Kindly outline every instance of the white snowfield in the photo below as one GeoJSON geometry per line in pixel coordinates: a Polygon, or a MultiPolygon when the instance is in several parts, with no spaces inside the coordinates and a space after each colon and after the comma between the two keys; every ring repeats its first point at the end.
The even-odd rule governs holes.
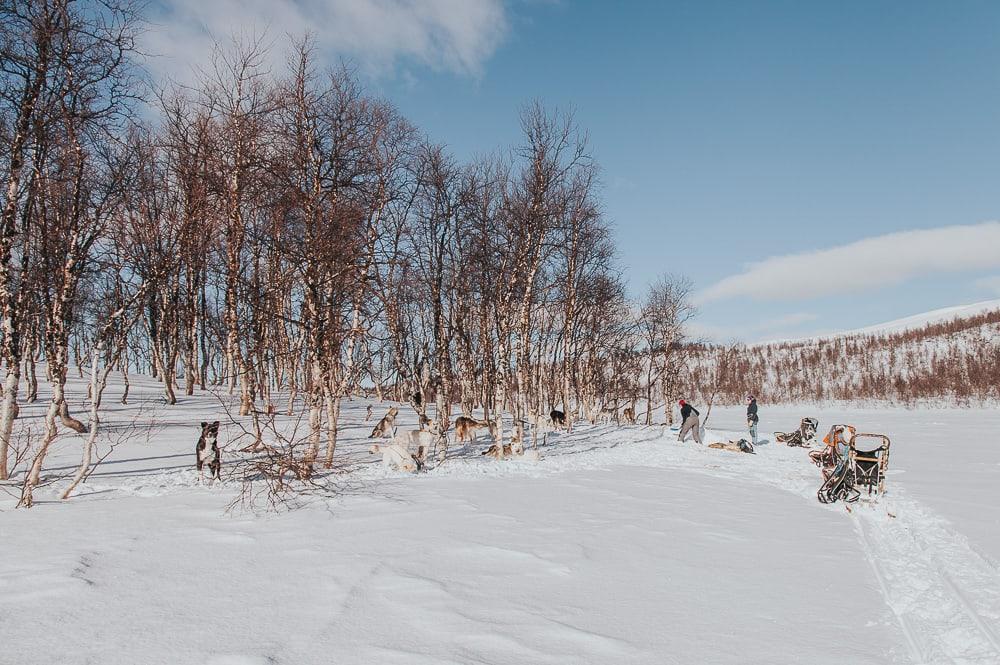
{"type": "MultiPolygon", "coordinates": [[[[220,444],[235,433],[214,395],[183,397],[175,407],[161,405],[156,383],[134,379],[132,406],[117,406],[118,387],[107,393],[109,428],[139,419],[136,434],[114,451],[67,503],[56,498],[79,455],[79,436],[64,437],[45,471],[51,480],[32,510],[14,510],[15,486],[0,489],[0,664],[133,664],[494,663],[933,663],[1000,664],[1000,463],[995,453],[1000,416],[996,410],[872,410],[761,406],[761,432],[792,430],[806,414],[820,418],[821,434],[838,421],[892,437],[888,494],[876,504],[822,506],[814,496],[821,479],[802,449],[764,442],[753,456],[677,442],[676,433],[662,427],[578,426],[573,433],[551,433],[537,461],[496,461],[478,454],[489,444],[485,434],[470,448],[452,445],[447,462],[414,475],[384,470],[368,449],[364,399],[348,404],[337,472],[340,495],[280,514],[224,511],[239,489],[229,473],[237,444],[224,448],[222,483],[198,485],[193,451],[201,420],[223,420],[220,444]]],[[[715,407],[704,442],[740,438],[744,410],[715,407]]],[[[41,403],[21,410],[26,423],[40,421],[41,403]]],[[[403,429],[416,421],[411,409],[400,411],[403,429]]]]}
{"type": "Polygon", "coordinates": [[[963,319],[976,316],[1000,309],[1000,298],[976,303],[942,308],[875,325],[844,332],[840,334],[846,336],[870,334],[891,334],[924,327],[929,324],[947,322],[957,319],[963,319]]]}
{"type": "Polygon", "coordinates": [[[925,327],[929,324],[949,322],[958,319],[964,319],[988,313],[1000,309],[1000,298],[970,304],[954,306],[933,310],[886,322],[855,329],[828,333],[805,338],[773,340],[756,344],[756,346],[769,344],[807,342],[838,338],[871,335],[884,336],[925,327]]]}

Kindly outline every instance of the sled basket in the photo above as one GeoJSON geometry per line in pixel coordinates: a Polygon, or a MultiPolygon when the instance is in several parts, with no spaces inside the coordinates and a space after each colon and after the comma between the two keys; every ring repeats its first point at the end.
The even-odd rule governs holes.
{"type": "Polygon", "coordinates": [[[888,467],[890,443],[890,439],[886,435],[877,434],[857,433],[850,442],[850,454],[854,469],[854,482],[856,486],[867,488],[869,495],[873,493],[880,494],[884,493],[885,475],[888,467]],[[859,439],[874,440],[878,441],[879,445],[873,449],[867,444],[864,449],[858,449],[859,439]]]}
{"type": "Polygon", "coordinates": [[[879,434],[858,433],[853,435],[847,445],[846,454],[839,454],[835,446],[829,449],[834,466],[825,476],[823,484],[817,492],[818,500],[823,503],[831,503],[841,500],[849,503],[857,501],[860,497],[862,488],[866,489],[869,496],[873,494],[880,495],[884,493],[885,476],[888,466],[890,441],[887,436],[879,434]],[[870,449],[870,440],[878,440],[879,446],[870,449]],[[859,440],[867,444],[865,449],[858,449],[859,440]]]}
{"type": "Polygon", "coordinates": [[[818,419],[807,417],[801,420],[799,430],[787,433],[779,432],[774,432],[775,440],[779,443],[784,443],[790,447],[801,446],[805,447],[812,443],[818,430],[819,424],[818,419]]]}
{"type": "Polygon", "coordinates": [[[799,430],[801,434],[803,445],[811,444],[814,440],[819,426],[819,421],[815,418],[808,417],[802,419],[799,430]]]}

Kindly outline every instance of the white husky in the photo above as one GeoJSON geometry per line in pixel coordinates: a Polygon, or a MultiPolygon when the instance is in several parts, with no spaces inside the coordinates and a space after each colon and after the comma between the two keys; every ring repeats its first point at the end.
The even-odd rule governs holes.
{"type": "Polygon", "coordinates": [[[384,468],[396,468],[403,471],[414,472],[420,469],[422,465],[419,460],[409,452],[406,445],[398,441],[394,440],[390,443],[374,444],[369,448],[369,454],[382,454],[382,464],[384,468]]]}

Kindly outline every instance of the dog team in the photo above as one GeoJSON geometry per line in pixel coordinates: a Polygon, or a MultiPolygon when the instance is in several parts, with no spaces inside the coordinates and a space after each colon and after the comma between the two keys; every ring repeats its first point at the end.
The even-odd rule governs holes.
{"type": "MultiPolygon", "coordinates": [[[[399,408],[392,406],[373,428],[369,437],[380,441],[369,446],[369,454],[381,454],[383,466],[413,472],[423,469],[430,454],[436,453],[439,464],[445,460],[448,448],[448,418],[440,423],[424,415],[420,416],[418,428],[399,433],[396,424],[399,408]]],[[[503,441],[502,423],[500,417],[482,420],[463,415],[456,418],[454,425],[456,443],[470,445],[475,441],[480,430],[486,430],[494,443],[480,454],[500,459],[513,455],[523,455],[525,451],[516,431],[509,444],[503,441]]],[[[218,439],[220,422],[201,422],[201,433],[195,447],[196,465],[200,482],[204,481],[204,472],[207,465],[210,480],[221,479],[221,455],[218,439]]],[[[677,440],[684,442],[690,433],[698,444],[702,443],[700,412],[685,400],[680,398],[678,405],[682,420],[677,440]]],[[[534,419],[535,436],[567,428],[567,417],[564,411],[552,409],[547,417],[539,416],[534,419]]],[[[747,395],[747,423],[753,446],[757,444],[757,401],[752,395],[747,395]]],[[[606,407],[601,409],[594,421],[607,423],[618,420],[618,408],[606,407]]],[[[622,418],[632,426],[637,422],[634,406],[623,408],[622,418]]],[[[365,421],[370,421],[374,407],[369,404],[366,409],[365,421]]],[[[537,459],[537,450],[532,450],[529,455],[537,459]]]]}

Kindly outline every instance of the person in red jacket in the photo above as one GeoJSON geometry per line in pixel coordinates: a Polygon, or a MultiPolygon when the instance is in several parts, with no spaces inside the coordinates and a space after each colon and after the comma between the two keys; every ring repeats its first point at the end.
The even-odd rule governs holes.
{"type": "Polygon", "coordinates": [[[700,412],[681,398],[679,404],[681,413],[682,423],[678,438],[679,441],[685,441],[687,434],[691,432],[696,442],[702,444],[700,429],[700,412]]]}

